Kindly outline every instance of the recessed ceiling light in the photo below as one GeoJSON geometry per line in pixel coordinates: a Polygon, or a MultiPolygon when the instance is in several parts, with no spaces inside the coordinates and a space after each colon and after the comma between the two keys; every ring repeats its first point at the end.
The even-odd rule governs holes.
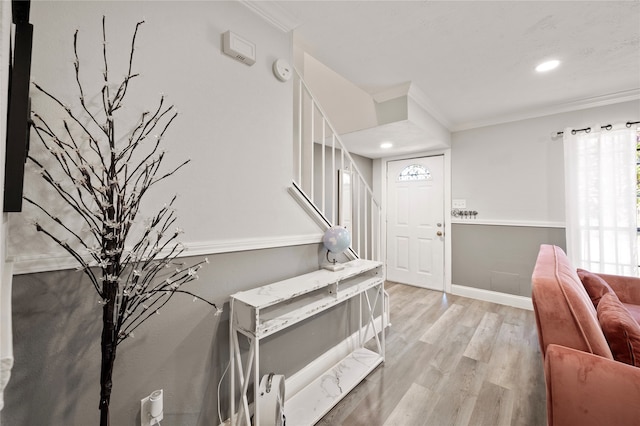
{"type": "Polygon", "coordinates": [[[393,143],[391,142],[384,142],[380,144],[380,148],[384,149],[388,149],[393,147],[393,143]]]}
{"type": "Polygon", "coordinates": [[[560,61],[556,60],[551,60],[542,63],[538,65],[535,69],[537,72],[546,72],[555,69],[560,63],[560,61]]]}

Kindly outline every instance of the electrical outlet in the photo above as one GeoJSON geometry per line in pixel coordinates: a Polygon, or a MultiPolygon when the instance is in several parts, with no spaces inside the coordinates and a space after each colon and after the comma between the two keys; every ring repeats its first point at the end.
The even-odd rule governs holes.
{"type": "Polygon", "coordinates": [[[163,390],[161,389],[153,392],[148,396],[141,400],[141,410],[140,414],[141,422],[141,426],[149,426],[158,425],[163,418],[163,390]]]}
{"type": "Polygon", "coordinates": [[[453,199],[452,202],[452,208],[456,209],[462,209],[466,208],[466,200],[464,199],[453,199]]]}

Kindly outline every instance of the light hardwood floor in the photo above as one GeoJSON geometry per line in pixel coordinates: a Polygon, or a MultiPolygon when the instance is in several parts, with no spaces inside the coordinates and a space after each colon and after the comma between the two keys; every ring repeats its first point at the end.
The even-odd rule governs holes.
{"type": "Polygon", "coordinates": [[[534,426],[546,424],[546,404],[544,378],[533,312],[394,283],[387,283],[386,288],[391,297],[391,326],[387,331],[387,347],[385,363],[373,372],[318,423],[319,425],[408,426],[428,425],[433,426],[466,425],[500,426],[505,425],[534,426]]]}

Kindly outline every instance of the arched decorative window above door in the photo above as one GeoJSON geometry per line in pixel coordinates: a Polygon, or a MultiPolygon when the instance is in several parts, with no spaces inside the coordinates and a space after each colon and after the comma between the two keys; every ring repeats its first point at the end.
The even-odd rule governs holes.
{"type": "Polygon", "coordinates": [[[413,164],[406,167],[402,170],[398,176],[398,181],[404,181],[427,180],[432,180],[431,172],[425,167],[421,165],[413,164]]]}

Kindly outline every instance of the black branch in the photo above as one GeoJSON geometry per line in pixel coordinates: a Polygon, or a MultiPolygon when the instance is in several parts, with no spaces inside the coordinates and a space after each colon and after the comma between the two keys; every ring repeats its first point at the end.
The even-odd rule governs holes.
{"type": "Polygon", "coordinates": [[[36,139],[43,148],[43,159],[31,154],[28,159],[61,203],[56,204],[29,196],[23,197],[42,218],[34,222],[35,229],[60,246],[78,262],[78,270],[85,273],[97,293],[103,312],[101,384],[100,409],[102,426],[108,425],[113,368],[117,346],[130,337],[177,294],[188,295],[217,309],[215,304],[202,298],[184,286],[198,278],[198,273],[207,260],[188,265],[177,259],[184,256],[185,247],[178,241],[183,231],[176,226],[177,220],[174,207],[175,197],[149,217],[143,225],[139,220],[143,200],[151,187],[174,175],[191,161],[186,160],[171,167],[163,167],[166,156],[161,144],[178,115],[173,105],[166,107],[164,95],[153,109],[133,118],[122,109],[131,81],[140,75],[133,70],[137,36],[143,21],[137,23],[131,39],[127,70],[121,82],[112,86],[109,80],[110,75],[106,20],[103,16],[101,56],[103,64],[99,93],[101,100],[96,106],[90,103],[83,82],[88,76],[81,64],[79,31],[73,34],[74,73],[77,92],[73,104],[68,105],[59,97],[34,82],[34,89],[42,95],[41,100],[65,111],[61,126],[56,126],[42,114],[34,113],[36,139]],[[124,137],[115,135],[116,122],[125,129],[131,129],[124,137]],[[71,214],[59,215],[55,213],[62,206],[70,207],[71,214]]]}

